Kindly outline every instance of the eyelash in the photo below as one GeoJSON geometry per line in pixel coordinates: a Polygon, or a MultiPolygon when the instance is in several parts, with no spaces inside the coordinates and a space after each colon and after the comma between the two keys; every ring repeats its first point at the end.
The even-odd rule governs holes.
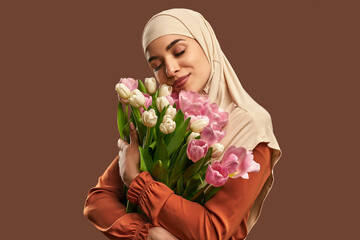
{"type": "Polygon", "coordinates": [[[179,53],[175,54],[173,54],[177,57],[183,54],[184,52],[185,54],[185,50],[180,51],[179,53]]]}
{"type": "MultiPolygon", "coordinates": [[[[180,51],[179,53],[173,54],[176,56],[174,57],[178,57],[181,56],[184,52],[185,54],[185,50],[180,51]]],[[[158,66],[159,67],[154,68],[154,71],[158,71],[163,64],[163,63],[158,66]]]]}

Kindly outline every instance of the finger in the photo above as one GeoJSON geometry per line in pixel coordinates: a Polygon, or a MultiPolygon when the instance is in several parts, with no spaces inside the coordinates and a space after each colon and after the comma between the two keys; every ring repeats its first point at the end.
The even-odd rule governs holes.
{"type": "Polygon", "coordinates": [[[133,145],[139,146],[138,145],[138,138],[136,130],[134,125],[131,121],[130,123],[130,145],[134,146],[133,145]]]}
{"type": "Polygon", "coordinates": [[[121,139],[119,139],[117,144],[119,149],[121,150],[122,149],[127,145],[127,143],[121,139]]]}

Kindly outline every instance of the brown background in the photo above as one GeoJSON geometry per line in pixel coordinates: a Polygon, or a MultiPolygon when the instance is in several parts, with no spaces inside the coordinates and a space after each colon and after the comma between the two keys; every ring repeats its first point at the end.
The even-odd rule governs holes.
{"type": "Polygon", "coordinates": [[[249,94],[268,110],[272,116],[275,134],[284,153],[275,170],[275,184],[266,202],[260,219],[247,239],[348,239],[355,235],[359,212],[357,192],[359,164],[358,150],[359,128],[358,104],[359,58],[359,8],[352,1],[270,1],[266,0],[256,1],[76,1],[13,1],[1,4],[1,180],[1,239],[106,239],[81,214],[88,189],[95,185],[98,177],[117,154],[116,97],[114,86],[120,77],[144,78],[152,75],[142,54],[140,40],[142,29],[149,18],[159,11],[175,7],[185,7],[200,11],[211,24],[225,53],[249,94]]]}

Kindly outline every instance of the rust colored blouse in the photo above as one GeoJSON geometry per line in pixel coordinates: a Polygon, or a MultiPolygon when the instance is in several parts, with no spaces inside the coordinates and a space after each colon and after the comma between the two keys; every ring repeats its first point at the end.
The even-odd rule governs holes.
{"type": "Polygon", "coordinates": [[[249,179],[238,178],[229,180],[204,206],[187,200],[177,195],[165,185],[152,179],[151,175],[147,172],[141,172],[131,183],[127,194],[130,201],[139,205],[146,215],[137,213],[126,213],[125,207],[121,202],[124,183],[119,175],[118,160],[117,156],[98,181],[97,185],[90,189],[85,204],[84,213],[94,225],[110,239],[146,239],[149,227],[162,226],[178,238],[184,240],[229,239],[244,239],[248,232],[246,223],[252,206],[271,172],[270,162],[271,156],[271,149],[264,143],[260,143],[253,151],[255,161],[260,164],[260,171],[256,173],[249,173],[249,179]]]}

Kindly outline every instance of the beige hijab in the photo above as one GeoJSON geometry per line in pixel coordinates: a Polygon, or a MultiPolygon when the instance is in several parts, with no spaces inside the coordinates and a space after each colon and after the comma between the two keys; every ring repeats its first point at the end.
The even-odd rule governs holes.
{"type": "MultiPolygon", "coordinates": [[[[148,44],[159,37],[169,34],[180,34],[197,40],[203,49],[211,65],[211,75],[202,93],[208,94],[211,102],[216,102],[223,109],[230,113],[229,119],[229,123],[225,126],[226,136],[221,142],[226,148],[232,145],[239,147],[244,147],[250,150],[254,149],[260,142],[266,142],[268,146],[272,149],[272,169],[281,156],[281,151],[273,132],[271,117],[268,112],[251,98],[243,88],[232,67],[221,49],[218,41],[212,28],[205,18],[200,13],[187,9],[171,9],[159,13],[153,16],[146,25],[143,32],[142,43],[145,54],[148,44]]],[[[247,224],[249,232],[258,219],[264,201],[273,184],[273,170],[271,175],[266,182],[255,202],[251,210],[247,224]]]]}

